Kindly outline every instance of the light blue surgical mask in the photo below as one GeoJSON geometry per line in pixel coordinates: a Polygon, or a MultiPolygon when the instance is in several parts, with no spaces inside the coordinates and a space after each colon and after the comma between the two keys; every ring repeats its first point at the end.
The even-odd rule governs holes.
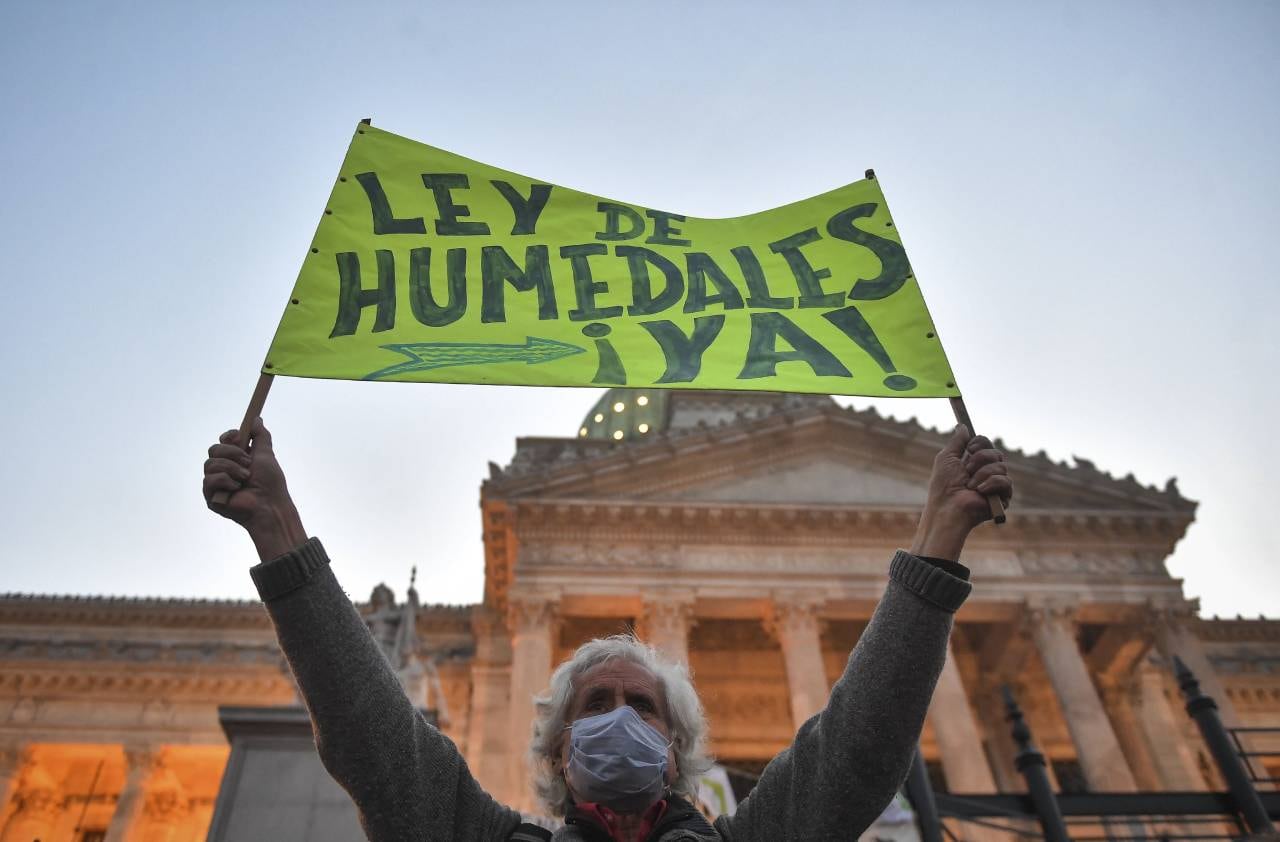
{"type": "Polygon", "coordinates": [[[658,800],[664,792],[669,748],[671,744],[630,706],[621,706],[606,713],[577,720],[570,725],[570,752],[565,776],[576,797],[586,802],[599,803],[615,811],[630,813],[640,812],[658,800]]]}

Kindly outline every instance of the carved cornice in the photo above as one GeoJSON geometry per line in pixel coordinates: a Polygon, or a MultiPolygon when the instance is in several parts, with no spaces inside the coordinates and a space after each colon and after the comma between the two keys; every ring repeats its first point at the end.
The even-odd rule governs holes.
{"type": "Polygon", "coordinates": [[[57,697],[84,697],[139,700],[161,697],[174,700],[214,701],[227,704],[235,700],[256,700],[289,697],[295,692],[293,682],[281,672],[256,669],[227,670],[212,674],[196,671],[186,673],[110,670],[91,671],[84,668],[66,669],[29,668],[19,672],[0,672],[0,696],[18,697],[23,699],[57,697]]]}
{"type": "Polygon", "coordinates": [[[528,542],[522,553],[521,562],[524,578],[553,577],[566,587],[616,582],[619,570],[661,577],[661,581],[646,583],[650,587],[663,588],[672,570],[711,577],[701,585],[712,590],[742,576],[816,574],[829,578],[850,578],[879,583],[885,577],[892,544],[867,547],[849,547],[839,543],[828,546],[753,546],[740,544],[624,543],[598,540],[554,543],[528,542]]]}
{"type": "Polygon", "coordinates": [[[687,502],[655,503],[636,501],[552,500],[523,500],[514,505],[517,531],[532,538],[574,538],[588,536],[606,536],[615,541],[652,544],[673,541],[704,543],[733,543],[793,546],[797,544],[845,541],[854,536],[865,540],[873,534],[909,535],[919,515],[913,507],[889,507],[857,510],[838,506],[810,506],[687,502]]]}
{"type": "MultiPolygon", "coordinates": [[[[188,632],[195,630],[261,632],[264,640],[273,640],[271,623],[261,603],[253,601],[48,595],[0,593],[0,627],[57,626],[61,631],[77,627],[92,627],[96,637],[110,636],[106,629],[140,627],[188,632]]],[[[427,630],[465,628],[471,606],[424,605],[418,614],[420,627],[427,630]]],[[[361,614],[368,613],[369,603],[354,603],[361,614]]]]}
{"type": "Polygon", "coordinates": [[[0,637],[0,662],[59,661],[85,661],[94,663],[117,662],[163,666],[231,665],[236,666],[269,665],[280,667],[284,662],[279,647],[273,641],[256,644],[247,644],[212,640],[199,642],[177,641],[118,640],[107,638],[34,639],[27,637],[0,637]]]}
{"type": "MultiPolygon", "coordinates": [[[[570,539],[605,535],[617,542],[656,543],[730,543],[789,546],[884,539],[900,540],[914,529],[919,512],[912,506],[862,506],[681,501],[606,500],[583,498],[523,499],[511,503],[515,528],[523,540],[570,539]]],[[[1020,510],[1016,525],[1012,518],[999,537],[1001,545],[1023,546],[1034,537],[1034,546],[1026,549],[1028,572],[1145,574],[1168,578],[1162,562],[1191,521],[1182,515],[1156,512],[1082,512],[1020,510]],[[1070,551],[1071,557],[1058,561],[1057,555],[1070,551]]]]}
{"type": "Polygon", "coordinates": [[[1280,619],[1268,619],[1264,618],[1252,619],[1225,619],[1189,617],[1187,621],[1190,628],[1197,638],[1206,642],[1264,642],[1271,643],[1280,642],[1280,619]]]}
{"type": "Polygon", "coordinates": [[[86,625],[112,627],[146,626],[151,628],[270,629],[270,622],[260,602],[253,601],[48,595],[0,593],[0,625],[86,625]]]}

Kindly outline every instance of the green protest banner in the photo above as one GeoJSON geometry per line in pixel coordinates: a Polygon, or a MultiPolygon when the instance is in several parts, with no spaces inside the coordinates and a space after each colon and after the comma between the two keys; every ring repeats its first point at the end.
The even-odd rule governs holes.
{"type": "Polygon", "coordinates": [[[731,219],[702,219],[611,200],[495,168],[361,123],[357,129],[263,367],[264,374],[338,379],[569,386],[616,386],[787,391],[872,396],[957,397],[955,381],[880,188],[874,177],[783,207],[731,219]]]}
{"type": "MultiPolygon", "coordinates": [[[[247,443],[275,375],[333,379],[525,385],[763,390],[870,396],[948,397],[958,420],[974,429],[876,178],[872,177],[787,206],[735,218],[703,219],[611,200],[496,168],[377,129],[363,121],[354,135],[238,432],[238,441],[247,443]]],[[[1006,519],[997,496],[987,498],[997,524],[1006,519]]]]}

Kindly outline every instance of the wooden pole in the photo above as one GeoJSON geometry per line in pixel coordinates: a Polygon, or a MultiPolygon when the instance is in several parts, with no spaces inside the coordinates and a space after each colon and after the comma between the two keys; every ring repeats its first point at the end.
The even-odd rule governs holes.
{"type": "MultiPolygon", "coordinates": [[[[962,397],[954,397],[949,399],[957,422],[965,425],[968,429],[971,436],[977,435],[962,397]]],[[[992,494],[986,497],[994,523],[999,524],[1006,523],[1007,517],[1003,505],[998,495],[992,494]]]]}
{"type": "MultiPolygon", "coordinates": [[[[260,416],[273,380],[274,374],[261,373],[237,434],[237,443],[244,449],[248,449],[253,426],[256,419],[260,416]]],[[[231,495],[227,492],[215,492],[211,501],[224,506],[229,500],[231,495]]]]}

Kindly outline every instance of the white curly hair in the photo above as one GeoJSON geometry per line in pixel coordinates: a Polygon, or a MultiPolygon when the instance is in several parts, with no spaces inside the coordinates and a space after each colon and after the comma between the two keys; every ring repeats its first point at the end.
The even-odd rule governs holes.
{"type": "Polygon", "coordinates": [[[564,816],[573,802],[561,770],[556,765],[565,727],[570,724],[568,718],[577,680],[590,669],[613,658],[637,663],[655,675],[665,697],[666,719],[676,763],[677,776],[670,791],[689,800],[696,800],[697,778],[714,763],[705,746],[709,726],[686,665],[666,660],[652,647],[630,634],[619,634],[586,642],[553,672],[548,692],[534,698],[535,713],[528,759],[532,768],[535,793],[551,816],[564,816]]]}

